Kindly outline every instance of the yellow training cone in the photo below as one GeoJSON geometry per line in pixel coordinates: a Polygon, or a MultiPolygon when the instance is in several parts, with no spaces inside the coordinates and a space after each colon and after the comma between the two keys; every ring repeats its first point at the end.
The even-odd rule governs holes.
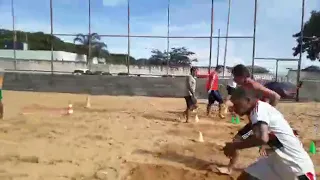
{"type": "Polygon", "coordinates": [[[200,142],[204,142],[204,141],[203,137],[202,132],[199,131],[199,136],[198,141],[200,142]]]}
{"type": "Polygon", "coordinates": [[[86,101],[86,108],[90,108],[91,107],[90,96],[87,96],[86,101]]]}

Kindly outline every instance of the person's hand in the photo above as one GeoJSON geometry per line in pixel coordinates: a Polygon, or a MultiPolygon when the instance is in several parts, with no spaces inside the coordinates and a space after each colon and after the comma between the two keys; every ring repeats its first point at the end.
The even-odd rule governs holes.
{"type": "Polygon", "coordinates": [[[229,143],[226,143],[225,147],[223,149],[224,153],[227,157],[231,157],[235,155],[236,154],[236,150],[233,143],[231,142],[227,142],[229,143]]]}
{"type": "Polygon", "coordinates": [[[208,90],[208,94],[212,93],[211,92],[211,90],[208,90]]]}
{"type": "Polygon", "coordinates": [[[267,149],[266,151],[266,146],[261,146],[259,150],[260,156],[264,157],[268,156],[267,149]]]}

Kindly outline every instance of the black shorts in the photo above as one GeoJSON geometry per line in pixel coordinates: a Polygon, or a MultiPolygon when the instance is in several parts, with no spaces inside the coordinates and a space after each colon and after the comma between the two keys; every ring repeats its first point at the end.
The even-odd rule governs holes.
{"type": "Polygon", "coordinates": [[[223,104],[223,100],[218,90],[212,90],[208,96],[208,104],[210,105],[214,104],[215,100],[216,101],[220,104],[223,104]]]}
{"type": "Polygon", "coordinates": [[[196,103],[197,105],[197,101],[194,97],[190,96],[185,96],[184,99],[185,97],[186,104],[188,109],[192,109],[195,108],[196,103]]]}
{"type": "Polygon", "coordinates": [[[228,95],[231,95],[235,89],[236,88],[230,87],[232,86],[227,86],[227,91],[228,95]]]}

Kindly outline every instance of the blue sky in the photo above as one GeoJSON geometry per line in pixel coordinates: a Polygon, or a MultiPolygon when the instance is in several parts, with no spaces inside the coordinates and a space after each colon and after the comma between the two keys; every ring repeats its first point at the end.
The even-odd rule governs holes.
{"type": "MultiPolygon", "coordinates": [[[[292,58],[292,48],[296,43],[291,35],[299,31],[300,27],[301,0],[259,0],[258,8],[257,27],[256,57],[271,57],[292,58]]],[[[170,32],[172,36],[210,36],[210,16],[211,0],[171,0],[170,32]]],[[[131,34],[138,35],[166,35],[167,31],[167,0],[130,0],[131,8],[131,34]]],[[[101,34],[127,34],[127,0],[91,0],[92,16],[92,31],[101,34]]],[[[88,33],[88,0],[53,0],[53,15],[54,33],[65,34],[88,33]]],[[[50,21],[49,0],[14,0],[16,23],[16,29],[30,31],[37,31],[50,32],[50,21]]],[[[232,0],[230,31],[229,36],[251,36],[253,32],[253,26],[254,0],[232,0]]],[[[252,48],[252,39],[228,39],[227,65],[234,65],[240,63],[251,64],[252,48]]],[[[209,54],[209,39],[170,39],[170,47],[185,46],[195,53],[199,60],[198,65],[207,65],[209,54]]],[[[150,50],[156,48],[162,50],[166,49],[166,39],[131,38],[131,55],[137,58],[150,56],[150,50]]],[[[228,0],[215,0],[214,25],[214,36],[221,28],[221,35],[225,35],[226,28],[228,0]]],[[[0,28],[12,28],[10,0],[0,0],[0,9],[1,15],[0,28]]],[[[127,53],[127,39],[104,37],[103,41],[107,43],[109,50],[113,53],[127,53]]],[[[305,19],[308,19],[312,10],[320,10],[320,0],[306,0],[306,8],[305,19]]],[[[256,64],[266,67],[272,71],[275,69],[275,62],[259,60],[256,64]]],[[[280,62],[280,71],[284,72],[286,68],[296,68],[297,62],[280,62]]],[[[225,40],[221,38],[220,49],[220,64],[223,64],[224,46],[225,40]]],[[[213,40],[213,64],[215,64],[217,51],[217,40],[213,40]]],[[[305,67],[312,64],[319,65],[319,63],[313,63],[304,58],[302,65],[305,67]]],[[[73,37],[59,36],[62,40],[72,41],[73,37]]]]}

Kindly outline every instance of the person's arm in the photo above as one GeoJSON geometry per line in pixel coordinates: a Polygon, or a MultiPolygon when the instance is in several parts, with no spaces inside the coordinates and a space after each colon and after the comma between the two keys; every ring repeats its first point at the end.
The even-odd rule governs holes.
{"type": "Polygon", "coordinates": [[[241,142],[234,142],[233,145],[236,150],[238,150],[250,148],[260,146],[267,144],[269,140],[268,129],[268,125],[267,123],[263,121],[258,121],[253,127],[253,135],[241,142]]]}
{"type": "Polygon", "coordinates": [[[239,130],[235,137],[233,137],[238,139],[239,138],[243,139],[247,139],[249,136],[253,134],[252,128],[252,124],[250,123],[247,124],[239,130]]]}
{"type": "Polygon", "coordinates": [[[261,92],[263,96],[269,99],[269,104],[273,105],[271,106],[276,106],[278,103],[281,97],[280,96],[280,95],[273,91],[265,87],[259,83],[254,83],[253,85],[253,89],[258,91],[261,92]]]}
{"type": "Polygon", "coordinates": [[[267,144],[269,140],[269,129],[268,125],[270,122],[269,116],[267,111],[263,109],[258,109],[260,108],[259,104],[253,111],[254,113],[250,115],[250,119],[252,124],[252,127],[253,135],[246,139],[241,142],[236,142],[232,145],[236,150],[249,148],[253,147],[260,146],[267,144]]]}

